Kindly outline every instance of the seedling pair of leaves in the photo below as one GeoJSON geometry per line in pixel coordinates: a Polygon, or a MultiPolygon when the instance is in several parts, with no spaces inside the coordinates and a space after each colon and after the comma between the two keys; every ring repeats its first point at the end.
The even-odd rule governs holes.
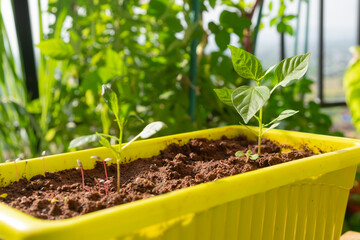
{"type": "Polygon", "coordinates": [[[111,89],[109,85],[105,84],[102,87],[102,96],[105,102],[114,115],[119,129],[119,137],[117,137],[102,133],[98,133],[90,135],[79,137],[71,141],[69,145],[69,149],[73,148],[92,142],[98,141],[101,145],[110,149],[113,154],[116,158],[117,162],[117,192],[121,191],[120,190],[120,164],[122,161],[122,151],[134,141],[140,137],[144,139],[151,136],[166,126],[164,123],[159,121],[148,124],[142,131],[124,146],[122,146],[123,140],[123,133],[124,129],[129,117],[135,115],[129,115],[129,110],[127,107],[119,106],[119,100],[117,94],[111,89]],[[108,138],[112,138],[120,145],[116,148],[110,144],[108,138]]]}
{"type": "Polygon", "coordinates": [[[221,101],[226,104],[234,107],[246,124],[254,117],[258,122],[259,127],[258,136],[258,154],[261,155],[261,141],[264,134],[270,129],[276,128],[280,123],[283,120],[296,114],[299,111],[293,110],[284,110],[280,115],[270,122],[265,124],[263,122],[263,108],[271,96],[278,87],[284,87],[288,86],[295,81],[301,79],[307,71],[310,57],[310,53],[305,54],[292,57],[282,60],[277,66],[275,65],[264,71],[260,61],[255,56],[248,52],[239,48],[229,45],[233,65],[235,70],[242,78],[251,79],[256,83],[256,86],[241,86],[235,89],[213,89],[221,101]],[[271,89],[266,86],[262,85],[262,80],[275,68],[274,76],[277,84],[271,89]],[[263,131],[263,127],[267,127],[267,130],[263,131]]]}
{"type": "Polygon", "coordinates": [[[250,160],[248,159],[254,160],[258,159],[259,155],[257,154],[252,154],[252,151],[250,150],[249,149],[246,153],[239,151],[238,150],[235,154],[236,157],[241,157],[245,155],[246,157],[246,163],[250,160]]]}

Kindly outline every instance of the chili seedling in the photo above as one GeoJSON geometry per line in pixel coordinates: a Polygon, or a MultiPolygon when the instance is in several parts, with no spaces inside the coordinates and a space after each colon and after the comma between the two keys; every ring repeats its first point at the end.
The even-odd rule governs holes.
{"type": "Polygon", "coordinates": [[[278,126],[282,120],[292,116],[298,112],[294,110],[285,110],[280,113],[280,115],[270,122],[266,124],[263,123],[263,107],[268,101],[272,93],[279,87],[285,87],[289,85],[293,82],[303,77],[307,70],[310,57],[310,53],[305,54],[292,57],[282,60],[277,66],[275,65],[264,71],[260,62],[255,56],[248,52],[239,48],[229,45],[233,65],[235,70],[239,76],[245,79],[255,80],[256,86],[247,85],[241,86],[235,89],[213,89],[222,102],[235,108],[245,123],[246,124],[254,117],[258,122],[259,129],[257,133],[258,141],[258,154],[261,155],[261,141],[264,134],[269,130],[278,126]],[[261,81],[275,68],[274,76],[277,83],[271,90],[261,81]],[[267,127],[269,128],[263,132],[263,127],[267,127]]]}
{"type": "Polygon", "coordinates": [[[99,196],[101,194],[101,190],[100,181],[96,178],[94,178],[94,179],[98,186],[98,190],[99,196]]]}
{"type": "Polygon", "coordinates": [[[241,157],[245,155],[246,157],[245,163],[246,161],[246,164],[249,160],[250,157],[251,160],[255,160],[258,159],[259,155],[257,154],[252,154],[252,151],[250,150],[249,149],[246,153],[239,151],[238,150],[235,154],[236,157],[241,157]]]}
{"type": "Polygon", "coordinates": [[[77,163],[80,169],[82,176],[82,180],[83,188],[88,191],[90,191],[90,189],[85,186],[85,180],[84,175],[83,166],[80,160],[77,160],[77,163]]]}
{"type": "Polygon", "coordinates": [[[117,191],[119,194],[120,188],[120,163],[123,162],[123,151],[127,146],[140,137],[144,139],[149,137],[157,132],[166,126],[164,123],[159,121],[148,124],[140,133],[131,140],[124,146],[122,146],[123,140],[123,135],[124,129],[129,117],[132,116],[139,117],[135,115],[129,115],[129,110],[127,107],[123,107],[119,105],[119,100],[117,94],[112,90],[108,84],[104,84],[102,87],[102,96],[105,102],[115,117],[115,120],[118,126],[119,130],[119,137],[112,136],[108,134],[100,133],[80,137],[73,140],[69,143],[69,148],[73,148],[88,143],[92,142],[97,141],[102,145],[108,148],[113,154],[116,158],[117,170],[117,191]],[[118,144],[117,148],[111,145],[107,138],[114,139],[118,144]]]}

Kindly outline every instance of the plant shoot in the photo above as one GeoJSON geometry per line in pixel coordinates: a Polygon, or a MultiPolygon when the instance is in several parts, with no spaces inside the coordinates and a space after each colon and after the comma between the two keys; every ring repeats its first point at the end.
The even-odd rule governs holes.
{"type": "Polygon", "coordinates": [[[284,110],[277,118],[266,124],[263,123],[263,108],[269,99],[274,90],[281,86],[281,87],[285,87],[289,85],[293,82],[303,77],[307,70],[310,57],[310,53],[296,56],[285,59],[276,66],[275,65],[264,71],[260,62],[255,56],[248,52],[239,48],[229,45],[231,52],[231,56],[234,68],[240,77],[253,80],[257,86],[246,85],[233,89],[213,89],[221,101],[226,104],[234,107],[246,124],[254,117],[258,122],[259,129],[257,134],[258,140],[258,154],[261,155],[261,141],[265,132],[278,126],[282,120],[292,116],[298,112],[294,110],[284,110]],[[261,80],[275,68],[274,76],[277,84],[270,90],[269,87],[265,86],[261,80]],[[263,128],[265,127],[269,127],[264,132],[263,128]]]}
{"type": "Polygon", "coordinates": [[[90,191],[90,189],[85,186],[85,181],[83,168],[82,164],[80,160],[77,160],[77,163],[80,169],[82,176],[82,180],[83,188],[88,191],[90,191]]]}
{"type": "Polygon", "coordinates": [[[102,87],[102,96],[105,102],[115,117],[115,120],[118,126],[119,130],[119,137],[117,137],[102,133],[97,133],[92,135],[84,136],[75,139],[70,142],[69,148],[73,148],[90,142],[99,141],[100,144],[108,148],[113,154],[116,158],[117,170],[117,191],[119,194],[120,188],[120,163],[123,162],[123,150],[128,146],[134,141],[140,137],[144,139],[149,137],[157,132],[166,126],[164,123],[159,121],[148,124],[143,130],[142,132],[135,137],[124,146],[122,146],[123,140],[123,135],[124,129],[129,117],[134,116],[140,118],[135,115],[129,115],[129,108],[119,105],[119,100],[117,94],[112,90],[108,84],[104,84],[102,87]],[[112,146],[107,138],[112,138],[118,143],[118,147],[112,146]]]}
{"type": "Polygon", "coordinates": [[[242,151],[237,151],[235,154],[236,157],[241,157],[245,155],[246,157],[245,163],[246,161],[246,164],[249,160],[250,157],[251,160],[255,160],[258,159],[259,155],[257,154],[252,154],[252,152],[253,151],[249,150],[245,153],[241,152],[242,151]]]}

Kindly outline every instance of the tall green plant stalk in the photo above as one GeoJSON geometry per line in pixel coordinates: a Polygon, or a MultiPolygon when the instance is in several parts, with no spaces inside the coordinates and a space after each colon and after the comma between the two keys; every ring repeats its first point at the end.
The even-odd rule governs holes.
{"type": "Polygon", "coordinates": [[[117,165],[117,191],[119,194],[120,190],[120,176],[121,178],[120,171],[120,164],[122,161],[122,149],[123,137],[124,123],[119,120],[117,116],[116,119],[116,120],[118,124],[119,130],[119,138],[118,142],[119,146],[118,148],[117,165]]]}
{"type": "Polygon", "coordinates": [[[259,127],[258,142],[258,153],[260,156],[261,152],[261,144],[263,133],[263,108],[260,108],[259,113],[259,127]]]}

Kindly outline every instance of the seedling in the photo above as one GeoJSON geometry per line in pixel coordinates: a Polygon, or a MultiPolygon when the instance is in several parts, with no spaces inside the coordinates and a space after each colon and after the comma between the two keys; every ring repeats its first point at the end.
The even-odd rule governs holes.
{"type": "Polygon", "coordinates": [[[98,193],[101,194],[101,188],[99,180],[96,178],[94,178],[95,181],[98,185],[98,193]]]}
{"type": "Polygon", "coordinates": [[[119,129],[119,137],[117,137],[102,133],[97,133],[92,135],[84,136],[75,139],[70,142],[69,148],[73,148],[90,142],[99,141],[100,144],[108,148],[113,154],[116,158],[117,168],[117,191],[119,194],[120,188],[120,164],[123,160],[123,150],[139,137],[143,138],[147,138],[154,134],[166,126],[164,123],[159,121],[148,124],[143,130],[142,132],[132,139],[129,143],[122,147],[123,139],[123,134],[125,126],[130,116],[137,116],[135,115],[129,115],[129,108],[125,105],[120,106],[119,103],[118,97],[115,92],[111,89],[109,85],[105,84],[102,87],[102,96],[105,102],[114,115],[119,129]],[[112,146],[107,138],[111,138],[115,140],[119,145],[116,147],[112,146]]]}
{"type": "Polygon", "coordinates": [[[80,169],[82,176],[82,180],[83,188],[88,191],[90,191],[90,189],[85,186],[85,182],[83,168],[82,164],[80,160],[77,160],[77,163],[80,169]]]}
{"type": "Polygon", "coordinates": [[[42,159],[43,167],[43,172],[44,176],[46,176],[45,171],[45,163],[44,158],[46,154],[46,151],[43,151],[42,154],[41,161],[42,159]]]}
{"type": "Polygon", "coordinates": [[[276,66],[275,65],[264,71],[260,62],[255,56],[242,49],[229,45],[233,64],[235,70],[243,79],[251,79],[255,81],[256,86],[241,86],[235,89],[214,89],[214,90],[221,101],[228,105],[233,106],[246,124],[254,117],[258,122],[259,130],[257,134],[258,140],[258,154],[261,155],[261,141],[264,134],[269,130],[278,126],[282,120],[292,116],[298,112],[294,110],[284,110],[277,118],[266,124],[263,123],[263,108],[269,99],[271,95],[279,86],[286,87],[296,80],[302,78],[307,71],[310,53],[300,55],[285,59],[276,66]],[[267,86],[262,85],[262,80],[275,68],[274,76],[277,84],[270,90],[267,86]],[[264,132],[263,127],[269,127],[264,132]]]}
{"type": "Polygon", "coordinates": [[[257,154],[252,154],[252,152],[253,151],[249,150],[245,153],[241,152],[242,151],[237,151],[235,154],[236,157],[241,157],[245,155],[246,157],[245,163],[246,161],[246,164],[249,160],[250,157],[251,160],[255,160],[258,159],[259,155],[257,154]]]}
{"type": "Polygon", "coordinates": [[[108,187],[109,181],[106,181],[102,179],[99,179],[99,183],[101,184],[102,182],[104,185],[105,193],[106,197],[108,193],[108,187]]]}

